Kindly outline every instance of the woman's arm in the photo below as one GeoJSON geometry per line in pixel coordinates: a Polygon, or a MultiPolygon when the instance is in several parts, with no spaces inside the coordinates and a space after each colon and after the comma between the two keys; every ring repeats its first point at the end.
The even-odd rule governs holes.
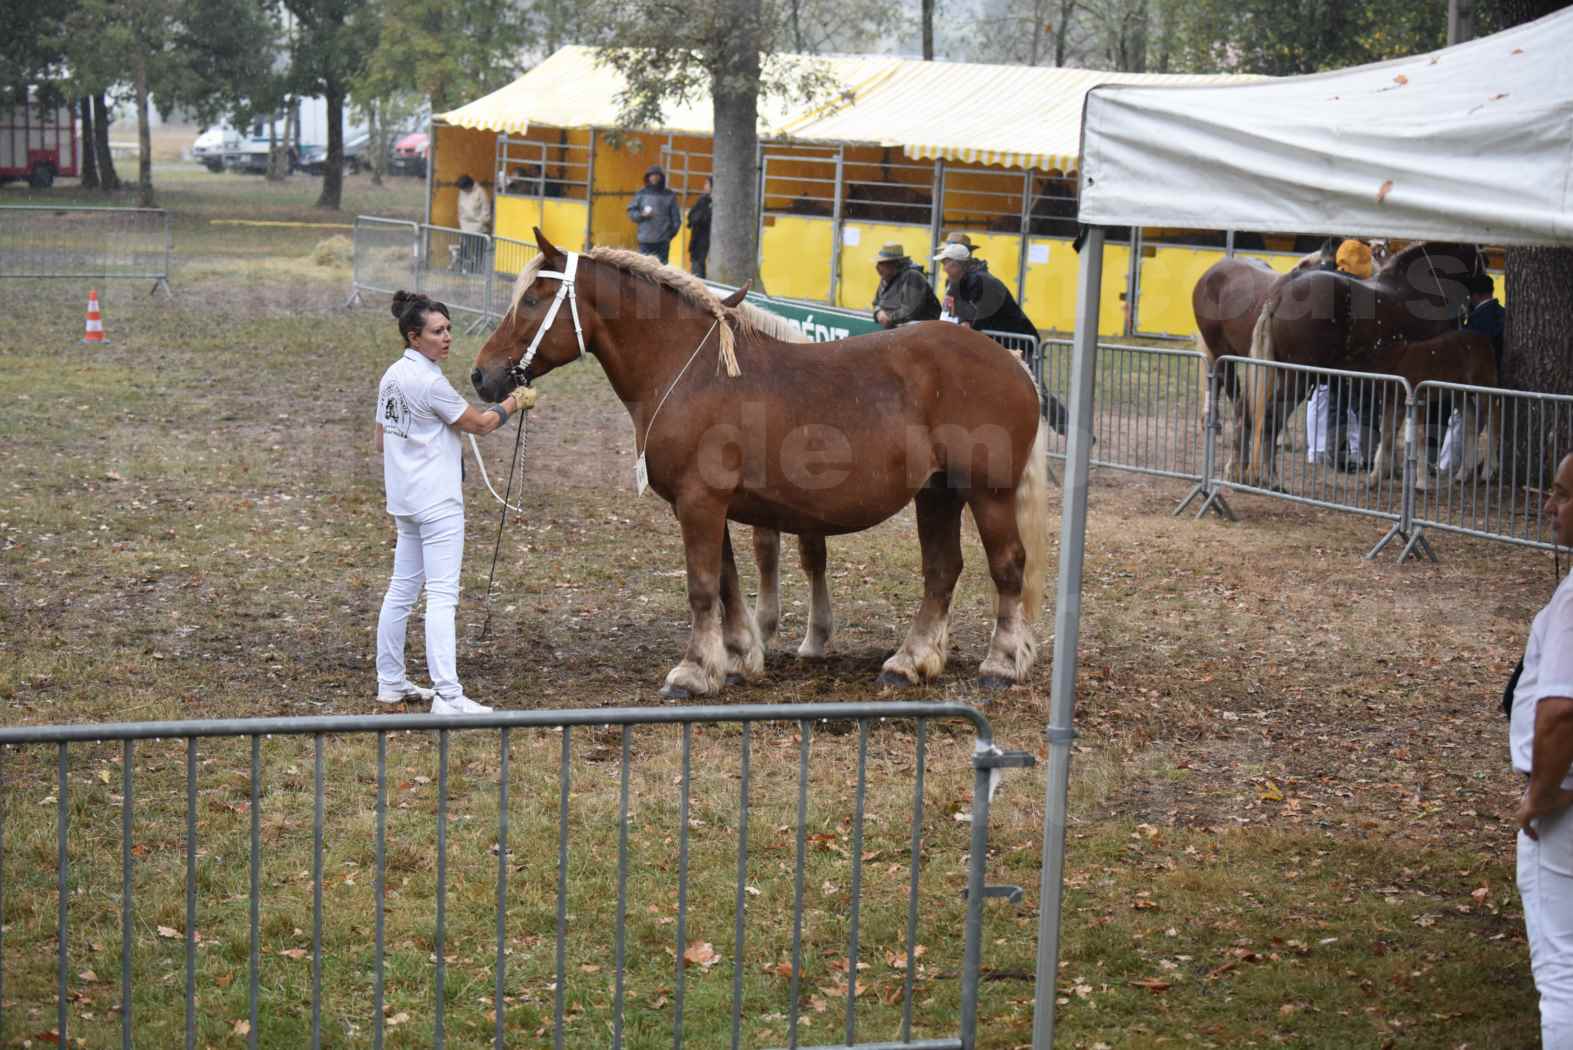
{"type": "MultiPolygon", "coordinates": [[[[464,413],[451,425],[463,432],[481,435],[488,434],[502,425],[503,419],[495,410],[488,408],[479,410],[472,406],[466,406],[464,413]]],[[[511,414],[531,407],[535,402],[535,392],[528,388],[519,388],[504,399],[503,406],[511,414]]]]}

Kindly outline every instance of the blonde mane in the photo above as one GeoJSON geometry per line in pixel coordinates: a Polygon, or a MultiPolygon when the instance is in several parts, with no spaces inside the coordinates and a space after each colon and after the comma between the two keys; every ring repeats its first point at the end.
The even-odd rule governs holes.
{"type": "MultiPolygon", "coordinates": [[[[606,264],[674,292],[683,300],[714,317],[719,336],[721,363],[730,377],[741,375],[736,355],[733,325],[737,324],[747,332],[756,331],[786,339],[753,319],[752,314],[764,313],[750,306],[749,313],[725,307],[701,280],[689,273],[668,267],[654,257],[628,250],[598,247],[582,254],[585,258],[606,264]]],[[[516,309],[526,289],[534,282],[544,263],[544,256],[537,255],[524,266],[516,280],[508,311],[511,315],[516,309]]]]}

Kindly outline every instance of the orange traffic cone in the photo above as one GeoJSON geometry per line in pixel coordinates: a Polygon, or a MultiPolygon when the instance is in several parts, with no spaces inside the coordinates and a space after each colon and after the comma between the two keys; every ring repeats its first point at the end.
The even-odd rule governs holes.
{"type": "Polygon", "coordinates": [[[100,308],[96,290],[90,290],[86,313],[85,332],[83,340],[83,344],[98,345],[107,344],[108,340],[104,332],[100,308]]]}

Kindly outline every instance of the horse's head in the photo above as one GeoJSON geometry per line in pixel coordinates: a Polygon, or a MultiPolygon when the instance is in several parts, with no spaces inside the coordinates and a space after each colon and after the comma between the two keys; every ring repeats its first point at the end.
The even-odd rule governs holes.
{"type": "Polygon", "coordinates": [[[586,343],[588,305],[577,295],[584,272],[578,269],[579,255],[556,249],[537,226],[534,231],[540,254],[526,264],[516,282],[510,307],[479,352],[471,378],[478,395],[487,400],[500,400],[511,390],[573,360],[588,350],[586,343]]]}

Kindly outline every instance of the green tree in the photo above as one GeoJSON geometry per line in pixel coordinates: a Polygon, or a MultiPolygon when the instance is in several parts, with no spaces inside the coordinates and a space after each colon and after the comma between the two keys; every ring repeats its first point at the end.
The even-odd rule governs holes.
{"type": "Polygon", "coordinates": [[[295,22],[288,76],[291,87],[302,95],[320,95],[326,102],[328,135],[323,182],[316,207],[337,211],[342,203],[344,152],[343,118],[350,87],[362,73],[376,40],[357,16],[361,5],[355,0],[281,0],[295,22]]]}
{"type": "Polygon", "coordinates": [[[603,14],[600,60],[621,72],[627,85],[622,98],[624,127],[658,126],[665,104],[686,101],[708,92],[712,101],[714,202],[710,271],[718,281],[739,284],[757,275],[757,166],[759,98],[775,94],[805,99],[816,97],[827,88],[827,76],[820,64],[805,59],[764,62],[762,56],[791,47],[790,8],[763,0],[698,0],[681,8],[658,0],[633,0],[631,5],[603,14]]]}

